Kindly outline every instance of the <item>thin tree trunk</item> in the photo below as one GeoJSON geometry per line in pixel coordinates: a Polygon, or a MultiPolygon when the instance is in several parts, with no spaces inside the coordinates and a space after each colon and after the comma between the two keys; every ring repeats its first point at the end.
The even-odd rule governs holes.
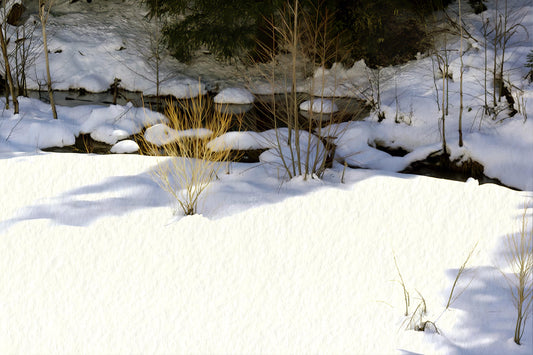
{"type": "Polygon", "coordinates": [[[460,36],[460,92],[460,96],[459,119],[459,147],[463,146],[462,122],[463,106],[463,73],[464,69],[463,56],[463,28],[462,21],[461,4],[461,0],[459,0],[459,14],[460,36]]]}
{"type": "MultiPolygon", "coordinates": [[[[517,320],[515,328],[514,339],[514,341],[517,345],[521,345],[521,341],[520,343],[521,338],[522,330],[521,331],[523,321],[522,302],[521,304],[519,297],[518,299],[517,316],[517,320]]],[[[517,296],[520,297],[521,295],[517,296]]]]}
{"type": "MultiPolygon", "coordinates": [[[[298,0],[295,0],[294,10],[293,25],[293,39],[292,66],[292,81],[291,86],[293,102],[292,104],[295,134],[295,145],[297,158],[298,170],[298,175],[302,175],[301,167],[301,163],[299,135],[298,107],[296,91],[296,70],[297,58],[298,36],[298,4],[299,6],[298,0]]],[[[307,175],[307,166],[305,172],[307,175]]]]}
{"type": "Polygon", "coordinates": [[[442,118],[441,116],[442,124],[442,143],[443,157],[447,157],[447,146],[446,142],[445,125],[445,119],[446,113],[445,106],[447,105],[445,101],[446,101],[446,95],[447,89],[445,88],[447,79],[447,70],[445,64],[444,65],[443,70],[443,74],[442,103],[442,118]]]}
{"type": "Polygon", "coordinates": [[[494,36],[493,45],[494,49],[493,68],[493,105],[495,108],[497,105],[496,95],[497,81],[497,61],[498,43],[500,35],[500,28],[498,16],[498,1],[496,0],[495,5],[496,9],[495,13],[494,36]]]}
{"type": "Polygon", "coordinates": [[[487,74],[488,66],[487,68],[488,63],[487,48],[488,43],[487,42],[488,32],[487,34],[488,28],[488,18],[486,22],[483,18],[484,24],[483,24],[484,46],[484,110],[485,114],[488,114],[488,108],[487,87],[487,78],[488,72],[487,74]]]}
{"type": "Polygon", "coordinates": [[[503,28],[501,29],[502,35],[501,42],[502,40],[501,48],[502,52],[500,70],[500,75],[499,73],[500,81],[498,99],[499,102],[501,102],[501,98],[503,95],[503,75],[505,58],[505,54],[508,32],[508,27],[507,29],[508,23],[508,1],[506,0],[504,2],[504,13],[503,28]]]}
{"type": "MultiPolygon", "coordinates": [[[[9,87],[10,94],[12,98],[14,109],[14,114],[19,114],[19,104],[16,96],[14,91],[14,85],[12,77],[11,72],[7,51],[7,46],[4,35],[3,28],[0,28],[0,44],[2,51],[3,58],[5,63],[5,70],[8,83],[9,87]]],[[[9,106],[8,100],[6,100],[6,108],[10,107],[9,106]]]]}
{"type": "Polygon", "coordinates": [[[45,56],[45,60],[47,76],[47,84],[50,102],[54,120],[58,118],[53,94],[52,83],[50,72],[49,59],[47,43],[46,28],[47,19],[51,4],[50,2],[45,14],[45,0],[40,0],[39,14],[41,22],[42,27],[43,43],[43,48],[45,56]]]}
{"type": "Polygon", "coordinates": [[[50,71],[49,60],[46,32],[45,27],[45,23],[42,23],[43,43],[44,48],[45,58],[47,77],[47,84],[50,101],[51,109],[52,107],[53,118],[56,119],[58,118],[54,100],[50,71]]]}
{"type": "MultiPolygon", "coordinates": [[[[446,81],[448,80],[449,70],[448,54],[447,45],[447,37],[445,33],[444,44],[444,62],[445,72],[444,77],[446,81]]],[[[445,89],[446,95],[445,115],[447,116],[449,112],[449,104],[448,100],[449,96],[449,85],[446,85],[446,91],[445,89]]]]}

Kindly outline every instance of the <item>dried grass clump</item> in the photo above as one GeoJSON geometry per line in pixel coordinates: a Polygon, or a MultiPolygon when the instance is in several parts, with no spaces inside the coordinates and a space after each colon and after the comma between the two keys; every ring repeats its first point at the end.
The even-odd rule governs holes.
{"type": "Polygon", "coordinates": [[[143,147],[145,152],[150,155],[166,156],[170,158],[158,161],[154,174],[155,179],[162,188],[173,196],[182,212],[186,215],[192,215],[197,213],[200,199],[207,190],[213,180],[217,178],[220,170],[228,167],[229,161],[233,155],[231,147],[218,144],[215,150],[209,148],[209,141],[226,133],[235,122],[239,123],[241,117],[233,115],[222,107],[214,107],[209,99],[200,94],[190,99],[181,101],[176,103],[168,102],[165,114],[168,119],[168,128],[160,131],[160,137],[143,138],[143,147]],[[172,129],[172,138],[169,142],[169,129],[172,129]]]}

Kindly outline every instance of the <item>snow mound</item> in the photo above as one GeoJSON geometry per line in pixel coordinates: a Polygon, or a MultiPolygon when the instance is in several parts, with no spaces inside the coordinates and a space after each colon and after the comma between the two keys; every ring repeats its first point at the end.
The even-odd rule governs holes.
{"type": "Polygon", "coordinates": [[[98,141],[104,142],[111,145],[132,135],[139,132],[142,128],[151,124],[164,120],[164,115],[139,108],[135,108],[130,102],[126,106],[112,105],[108,107],[98,108],[93,109],[87,119],[80,126],[80,133],[90,133],[92,138],[98,141]]]}
{"type": "Polygon", "coordinates": [[[139,151],[139,147],[137,143],[135,141],[129,140],[124,140],[119,142],[114,145],[111,148],[110,152],[113,153],[119,153],[117,154],[124,153],[134,153],[138,151],[139,151]]]}
{"type": "Polygon", "coordinates": [[[226,88],[216,95],[213,101],[218,104],[250,104],[254,102],[254,96],[247,90],[243,88],[226,88]]]}
{"type": "Polygon", "coordinates": [[[302,174],[306,172],[312,173],[316,167],[315,162],[319,166],[327,153],[324,145],[318,137],[305,131],[299,131],[299,147],[296,143],[296,135],[293,130],[291,137],[290,144],[287,144],[290,131],[286,128],[282,128],[275,130],[271,130],[263,133],[263,138],[274,147],[262,153],[259,157],[260,162],[264,164],[266,168],[266,172],[271,175],[285,179],[289,176],[285,170],[285,166],[288,166],[292,172],[293,160],[297,176],[301,170],[302,174]],[[298,167],[297,155],[300,155],[300,162],[298,167]]]}
{"type": "Polygon", "coordinates": [[[333,113],[339,111],[338,107],[333,101],[326,99],[319,98],[315,98],[315,99],[302,102],[300,105],[300,110],[305,111],[310,111],[316,113],[333,113]]]}
{"type": "Polygon", "coordinates": [[[150,127],[145,131],[144,137],[147,142],[160,146],[174,142],[182,138],[207,138],[212,135],[212,131],[208,129],[202,128],[183,130],[178,131],[171,128],[165,124],[160,123],[150,127]]]}
{"type": "Polygon", "coordinates": [[[96,128],[90,135],[94,140],[106,143],[112,145],[121,140],[127,138],[130,134],[126,130],[120,129],[116,129],[115,127],[108,125],[104,125],[96,128]]]}
{"type": "Polygon", "coordinates": [[[214,139],[208,143],[208,148],[215,151],[227,148],[237,150],[269,149],[274,147],[273,142],[269,139],[270,135],[268,131],[263,133],[253,132],[248,131],[246,132],[228,132],[214,139]]]}
{"type": "Polygon", "coordinates": [[[69,127],[64,122],[46,117],[26,117],[22,114],[17,114],[8,118],[4,117],[0,122],[1,126],[0,135],[0,140],[7,146],[2,149],[8,151],[7,144],[16,145],[16,150],[21,150],[28,151],[55,146],[60,147],[75,144],[75,135],[69,127]]]}

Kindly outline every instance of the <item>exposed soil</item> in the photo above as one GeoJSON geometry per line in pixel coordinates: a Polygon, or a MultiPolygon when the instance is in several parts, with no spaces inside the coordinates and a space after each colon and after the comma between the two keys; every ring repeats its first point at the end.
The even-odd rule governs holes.
{"type": "Polygon", "coordinates": [[[414,174],[459,181],[467,181],[470,177],[478,180],[480,184],[488,183],[492,183],[507,187],[515,190],[519,190],[517,188],[503,184],[500,180],[486,176],[484,173],[484,166],[478,162],[474,161],[470,159],[466,161],[451,161],[440,152],[431,155],[423,160],[414,162],[400,173],[414,174]]]}

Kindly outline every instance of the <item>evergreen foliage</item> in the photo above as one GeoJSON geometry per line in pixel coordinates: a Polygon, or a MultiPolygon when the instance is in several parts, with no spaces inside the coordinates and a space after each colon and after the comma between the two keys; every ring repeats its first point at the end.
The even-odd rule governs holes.
{"type": "MultiPolygon", "coordinates": [[[[227,60],[235,57],[262,60],[261,48],[276,49],[276,43],[271,26],[276,26],[276,15],[291,0],[143,0],[148,6],[151,16],[158,16],[169,19],[163,30],[170,49],[174,56],[183,61],[190,60],[194,51],[205,47],[220,59],[227,60]]],[[[431,11],[445,6],[452,0],[300,0],[300,6],[311,10],[320,8],[333,14],[332,38],[339,38],[341,45],[341,55],[352,60],[365,59],[368,65],[373,66],[394,64],[411,59],[419,52],[424,50],[427,43],[423,20],[431,11]]]]}
{"type": "Polygon", "coordinates": [[[254,48],[265,16],[271,15],[274,11],[275,0],[271,1],[219,0],[198,0],[194,1],[182,0],[145,0],[150,10],[150,16],[166,16],[172,19],[164,28],[163,32],[168,40],[169,48],[175,57],[181,60],[186,61],[190,59],[194,51],[204,46],[219,58],[226,60],[232,57],[245,55],[254,48]]]}
{"type": "Polygon", "coordinates": [[[417,7],[414,1],[393,1],[387,0],[365,1],[354,1],[344,0],[344,11],[338,12],[336,24],[343,33],[342,39],[344,44],[348,44],[349,56],[355,60],[362,59],[371,67],[383,66],[399,63],[413,58],[417,52],[422,52],[426,45],[423,41],[426,37],[424,27],[421,19],[426,13],[427,7],[417,7]]]}

